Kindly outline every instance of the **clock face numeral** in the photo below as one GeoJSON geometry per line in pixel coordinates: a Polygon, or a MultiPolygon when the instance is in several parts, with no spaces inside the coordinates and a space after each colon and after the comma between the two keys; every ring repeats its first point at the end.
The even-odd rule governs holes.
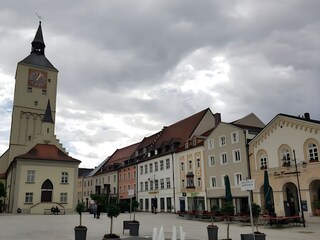
{"type": "Polygon", "coordinates": [[[33,69],[29,69],[28,85],[31,86],[39,88],[46,88],[47,86],[47,72],[37,70],[33,69]]]}

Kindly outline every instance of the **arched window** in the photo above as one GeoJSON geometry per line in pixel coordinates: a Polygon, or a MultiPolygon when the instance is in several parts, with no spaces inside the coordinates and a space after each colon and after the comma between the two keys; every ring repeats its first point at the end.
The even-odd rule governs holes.
{"type": "Polygon", "coordinates": [[[261,150],[260,150],[257,155],[257,159],[259,168],[262,170],[267,169],[267,155],[265,151],[261,150]]]}
{"type": "Polygon", "coordinates": [[[313,162],[318,162],[319,160],[319,143],[316,139],[312,138],[311,138],[307,140],[306,140],[304,144],[304,156],[306,161],[313,162]]]}
{"type": "Polygon", "coordinates": [[[186,176],[187,180],[187,186],[185,187],[190,188],[195,188],[194,183],[194,174],[192,172],[188,172],[186,176]]]}
{"type": "Polygon", "coordinates": [[[48,179],[44,181],[41,188],[41,202],[52,202],[52,198],[53,186],[52,182],[48,179]]]}
{"type": "Polygon", "coordinates": [[[308,152],[309,160],[312,161],[316,161],[320,160],[318,158],[318,149],[316,145],[317,144],[311,143],[309,143],[308,146],[308,152]]]}
{"type": "Polygon", "coordinates": [[[279,149],[280,165],[285,166],[290,166],[292,157],[291,156],[291,150],[289,146],[287,145],[282,145],[279,149]]]}

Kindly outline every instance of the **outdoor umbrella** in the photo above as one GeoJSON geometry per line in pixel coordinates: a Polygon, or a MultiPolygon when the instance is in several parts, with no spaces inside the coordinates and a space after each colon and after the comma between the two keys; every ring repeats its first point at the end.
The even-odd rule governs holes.
{"type": "Polygon", "coordinates": [[[228,175],[226,175],[224,176],[225,188],[225,192],[226,202],[232,202],[232,197],[230,183],[228,175]]]}
{"type": "Polygon", "coordinates": [[[274,205],[273,194],[273,190],[271,186],[269,184],[268,172],[266,171],[264,171],[264,195],[265,199],[266,209],[270,216],[274,214],[274,205]]]}

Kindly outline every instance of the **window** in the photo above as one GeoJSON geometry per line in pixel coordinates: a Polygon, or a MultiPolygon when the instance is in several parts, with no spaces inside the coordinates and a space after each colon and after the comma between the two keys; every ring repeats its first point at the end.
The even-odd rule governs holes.
{"type": "Polygon", "coordinates": [[[146,175],[148,172],[148,165],[145,165],[144,168],[145,171],[144,172],[146,175]]]}
{"type": "Polygon", "coordinates": [[[209,139],[208,142],[208,150],[213,149],[214,149],[214,139],[209,139]]]}
{"type": "Polygon", "coordinates": [[[149,172],[152,173],[153,171],[153,163],[150,163],[149,166],[149,172]]]}
{"type": "Polygon", "coordinates": [[[235,185],[238,186],[239,186],[241,181],[242,181],[242,174],[240,173],[235,173],[234,176],[235,185]]]}
{"type": "Polygon", "coordinates": [[[113,182],[116,182],[116,175],[113,175],[113,182]]]}
{"type": "Polygon", "coordinates": [[[238,132],[232,132],[231,135],[231,142],[232,144],[240,142],[239,141],[239,137],[238,132]]]}
{"type": "Polygon", "coordinates": [[[34,101],[34,106],[38,106],[38,101],[34,101]]]}
{"type": "Polygon", "coordinates": [[[226,145],[226,137],[224,136],[220,136],[219,139],[219,146],[221,147],[226,145]]]}
{"type": "Polygon", "coordinates": [[[143,191],[143,182],[140,182],[140,191],[143,191]]]}
{"type": "Polygon", "coordinates": [[[131,173],[129,171],[128,173],[128,179],[132,178],[131,177],[131,173]]]}
{"type": "Polygon", "coordinates": [[[308,150],[309,156],[309,160],[317,161],[319,160],[318,157],[318,151],[317,147],[314,143],[310,143],[309,145],[308,143],[308,150]]]}
{"type": "Polygon", "coordinates": [[[171,188],[171,185],[170,178],[166,178],[166,181],[167,189],[171,188]]]}
{"type": "Polygon", "coordinates": [[[148,191],[148,182],[146,180],[145,185],[145,191],[148,191]]]}
{"type": "Polygon", "coordinates": [[[127,187],[128,191],[132,188],[131,187],[129,184],[127,187]]]}
{"type": "Polygon", "coordinates": [[[196,165],[199,170],[200,166],[200,159],[198,159],[200,158],[196,159],[196,165]]]}
{"type": "Polygon", "coordinates": [[[144,174],[143,173],[143,166],[140,166],[140,175],[144,174]]]}
{"type": "Polygon", "coordinates": [[[280,159],[284,162],[283,163],[282,162],[283,166],[290,166],[291,159],[290,155],[290,151],[286,148],[283,148],[281,151],[281,155],[282,159],[280,159]]]}
{"type": "Polygon", "coordinates": [[[35,180],[35,170],[28,170],[27,173],[27,182],[34,182],[35,180]]]}
{"type": "Polygon", "coordinates": [[[240,162],[241,160],[240,150],[238,148],[237,150],[233,150],[233,162],[240,162]]]}
{"type": "Polygon", "coordinates": [[[260,165],[260,169],[267,169],[267,157],[265,153],[261,153],[259,156],[260,165]]]}
{"type": "Polygon", "coordinates": [[[192,160],[189,160],[188,164],[189,170],[192,170],[192,160]]]}
{"type": "Polygon", "coordinates": [[[184,171],[184,162],[181,162],[180,165],[181,171],[184,171]]]}
{"type": "Polygon", "coordinates": [[[158,189],[159,187],[159,180],[155,180],[155,189],[158,189]]]}
{"type": "Polygon", "coordinates": [[[67,203],[67,193],[60,193],[60,203],[67,203]]]}
{"type": "Polygon", "coordinates": [[[150,180],[150,190],[153,190],[153,180],[150,180]]]}
{"type": "Polygon", "coordinates": [[[210,187],[212,188],[217,187],[217,181],[215,176],[211,176],[210,179],[210,187]]]}
{"type": "Polygon", "coordinates": [[[154,165],[155,171],[158,171],[158,162],[154,162],[154,165]]]}
{"type": "Polygon", "coordinates": [[[61,183],[68,183],[68,172],[62,172],[61,177],[61,183]]]}
{"type": "Polygon", "coordinates": [[[223,165],[227,164],[227,154],[225,153],[220,153],[220,164],[223,165]]]}
{"type": "Polygon", "coordinates": [[[160,188],[163,189],[164,189],[164,179],[160,179],[160,188]]]}
{"type": "Polygon", "coordinates": [[[210,155],[209,157],[208,155],[208,160],[210,168],[211,167],[216,165],[214,164],[216,164],[214,155],[210,155]]]}
{"type": "Polygon", "coordinates": [[[124,173],[123,176],[123,180],[127,179],[126,178],[126,173],[124,173]]]}
{"type": "Polygon", "coordinates": [[[27,92],[31,93],[32,91],[32,87],[28,87],[27,90],[27,92]]]}
{"type": "Polygon", "coordinates": [[[170,159],[166,159],[166,169],[170,169],[170,159]]]}
{"type": "Polygon", "coordinates": [[[201,178],[198,178],[198,187],[201,187],[201,178]]]}
{"type": "Polygon", "coordinates": [[[181,184],[181,188],[185,188],[185,181],[186,180],[182,179],[181,184]]]}
{"type": "Polygon", "coordinates": [[[160,171],[163,170],[164,170],[164,161],[162,160],[160,160],[160,171]]]}
{"type": "Polygon", "coordinates": [[[192,188],[196,187],[194,185],[194,174],[191,172],[190,172],[186,175],[187,181],[187,188],[192,188]]]}
{"type": "Polygon", "coordinates": [[[25,203],[33,203],[33,193],[31,192],[27,192],[25,195],[25,203]]]}
{"type": "Polygon", "coordinates": [[[47,90],[42,90],[42,95],[47,95],[47,90]]]}

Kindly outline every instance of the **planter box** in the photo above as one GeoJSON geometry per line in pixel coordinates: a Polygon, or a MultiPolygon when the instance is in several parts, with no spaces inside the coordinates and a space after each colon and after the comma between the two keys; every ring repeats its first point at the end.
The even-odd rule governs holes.
{"type": "Polygon", "coordinates": [[[209,240],[218,240],[218,228],[217,226],[213,226],[209,225],[208,227],[207,225],[208,239],[209,240]]]}
{"type": "Polygon", "coordinates": [[[130,236],[139,236],[139,229],[140,223],[138,222],[130,222],[129,225],[129,232],[130,236]]]}
{"type": "Polygon", "coordinates": [[[75,240],[86,240],[87,230],[87,228],[85,227],[76,227],[74,228],[75,236],[75,240]]]}
{"type": "MultiPolygon", "coordinates": [[[[241,238],[241,240],[254,240],[253,234],[240,234],[241,238]]],[[[255,236],[255,240],[265,240],[266,238],[266,234],[262,233],[260,234],[254,234],[255,236]]]]}

